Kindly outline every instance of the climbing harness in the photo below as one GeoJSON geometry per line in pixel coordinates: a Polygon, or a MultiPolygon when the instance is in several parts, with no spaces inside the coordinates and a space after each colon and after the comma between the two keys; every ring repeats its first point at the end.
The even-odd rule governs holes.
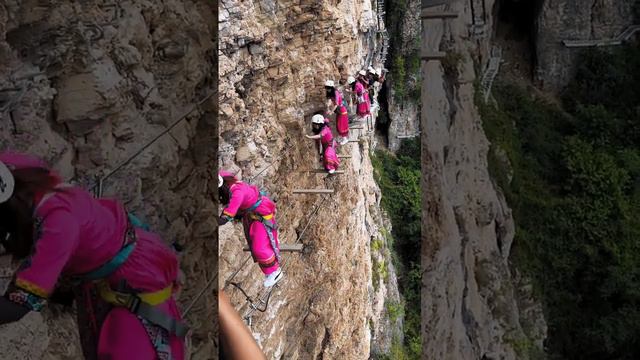
{"type": "MultiPolygon", "coordinates": [[[[165,288],[155,292],[146,292],[148,293],[137,292],[132,289],[118,290],[113,290],[106,279],[121,267],[126,261],[135,248],[137,241],[135,234],[135,226],[133,221],[129,221],[125,235],[125,244],[114,257],[98,268],[89,272],[82,274],[73,277],[76,282],[91,282],[95,283],[98,293],[103,300],[108,303],[115,306],[124,307],[134,314],[158,326],[179,337],[185,337],[188,331],[188,327],[182,322],[174,318],[156,307],[165,302],[171,297],[172,291],[172,286],[170,285],[165,288]]],[[[136,223],[144,225],[141,221],[131,214],[128,214],[129,219],[135,219],[136,223]]],[[[125,288],[123,283],[121,288],[125,288]]]]}
{"type": "Polygon", "coordinates": [[[263,197],[267,196],[267,193],[264,191],[260,191],[258,196],[258,200],[249,208],[245,210],[246,213],[250,213],[257,209],[261,204],[263,199],[263,197]]]}
{"type": "Polygon", "coordinates": [[[124,263],[135,248],[136,243],[135,241],[126,245],[112,258],[104,264],[98,268],[88,273],[82,275],[76,276],[82,280],[91,281],[107,278],[117,270],[124,263]]]}
{"type": "Polygon", "coordinates": [[[97,283],[98,292],[101,298],[106,302],[115,306],[124,307],[134,314],[166,330],[170,333],[182,338],[186,336],[189,329],[185,324],[168,315],[156,307],[165,302],[171,297],[172,289],[171,285],[159,291],[146,293],[137,293],[116,291],[111,288],[106,280],[102,280],[97,283]]]}
{"type": "Polygon", "coordinates": [[[281,260],[280,252],[275,242],[275,238],[273,232],[278,229],[277,225],[273,219],[273,214],[268,214],[270,215],[264,216],[260,215],[254,212],[247,214],[251,220],[258,221],[262,223],[265,227],[268,236],[270,241],[270,244],[278,262],[282,261],[281,260]]]}
{"type": "Polygon", "coordinates": [[[145,223],[142,221],[132,213],[128,213],[128,218],[131,223],[134,227],[140,228],[146,231],[150,231],[150,227],[145,223]]]}

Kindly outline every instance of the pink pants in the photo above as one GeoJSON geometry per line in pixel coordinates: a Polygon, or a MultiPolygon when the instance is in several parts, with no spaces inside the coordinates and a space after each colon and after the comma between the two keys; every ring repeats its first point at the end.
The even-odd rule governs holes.
{"type": "Polygon", "coordinates": [[[339,165],[339,159],[336,154],[335,150],[333,146],[329,146],[324,149],[323,164],[325,170],[337,170],[339,165]]]}
{"type": "MultiPolygon", "coordinates": [[[[108,314],[102,326],[99,337],[98,350],[98,359],[123,360],[133,359],[140,360],[152,360],[168,358],[169,354],[165,353],[157,353],[151,341],[162,341],[160,335],[152,339],[140,320],[134,314],[123,308],[115,307],[108,314]]],[[[183,360],[185,351],[183,341],[175,336],[171,336],[169,342],[164,348],[171,351],[172,360],[183,360]]],[[[160,306],[161,309],[175,317],[178,317],[179,312],[174,299],[172,298],[160,306]]],[[[163,351],[161,347],[158,351],[163,351]]]]}
{"type": "Polygon", "coordinates": [[[357,115],[363,117],[370,114],[370,104],[368,95],[366,92],[363,94],[364,100],[364,102],[358,104],[357,107],[357,115]]]}
{"type": "Polygon", "coordinates": [[[349,131],[348,116],[346,108],[344,106],[340,106],[339,109],[338,113],[336,116],[336,129],[338,133],[341,137],[348,137],[349,135],[349,131]]]}
{"type": "MultiPolygon", "coordinates": [[[[254,220],[250,222],[248,234],[252,254],[255,260],[259,265],[262,271],[265,275],[269,275],[279,268],[279,264],[274,251],[272,247],[266,226],[262,222],[254,220]]],[[[276,229],[271,229],[276,245],[279,251],[278,233],[276,229]]],[[[273,222],[266,220],[271,223],[273,222]]]]}

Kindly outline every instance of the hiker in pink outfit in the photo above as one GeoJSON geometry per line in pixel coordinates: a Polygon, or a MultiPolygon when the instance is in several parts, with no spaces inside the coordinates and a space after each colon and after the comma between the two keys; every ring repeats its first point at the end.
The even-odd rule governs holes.
{"type": "Polygon", "coordinates": [[[184,337],[188,329],[180,320],[180,313],[173,296],[178,289],[177,278],[179,269],[176,254],[156,235],[133,226],[123,205],[115,200],[97,199],[83,189],[66,184],[41,161],[30,156],[14,153],[0,153],[0,237],[3,247],[16,258],[24,259],[4,296],[0,298],[0,324],[17,321],[30,311],[40,311],[48,300],[56,302],[64,298],[69,305],[69,291],[57,286],[59,279],[72,281],[84,358],[89,359],[164,359],[181,360],[185,358],[184,337]],[[135,307],[127,306],[139,302],[135,307]]]}
{"type": "MultiPolygon", "coordinates": [[[[370,115],[371,103],[369,92],[369,88],[373,86],[373,84],[368,82],[367,73],[365,70],[360,70],[357,81],[362,85],[362,94],[364,106],[362,112],[366,116],[370,115]]],[[[358,94],[358,91],[355,92],[358,94]]]]}
{"type": "Polygon", "coordinates": [[[328,109],[328,115],[335,112],[336,114],[336,129],[340,138],[339,140],[340,144],[344,144],[348,142],[349,132],[348,113],[346,105],[343,101],[342,93],[334,87],[336,86],[332,80],[327,80],[325,84],[326,95],[329,100],[328,109]]]}
{"type": "Polygon", "coordinates": [[[242,219],[245,234],[254,262],[258,263],[262,271],[266,276],[264,287],[270,287],[282,279],[283,275],[280,266],[280,258],[277,225],[275,217],[276,205],[263,193],[257,187],[238,181],[234,175],[225,171],[220,171],[218,175],[219,181],[219,195],[221,203],[226,206],[219,218],[218,224],[223,225],[234,219],[242,219]]]}
{"type": "Polygon", "coordinates": [[[351,76],[348,81],[352,87],[352,91],[355,93],[357,101],[357,107],[356,112],[358,117],[363,118],[368,116],[369,112],[368,95],[362,82],[363,81],[357,80],[357,81],[351,76]]]}
{"type": "Polygon", "coordinates": [[[339,158],[337,157],[335,149],[336,145],[330,128],[326,125],[324,117],[319,114],[317,114],[312,117],[312,130],[315,135],[306,135],[306,138],[318,140],[319,144],[319,151],[322,157],[324,169],[330,174],[335,173],[339,166],[339,158]]]}

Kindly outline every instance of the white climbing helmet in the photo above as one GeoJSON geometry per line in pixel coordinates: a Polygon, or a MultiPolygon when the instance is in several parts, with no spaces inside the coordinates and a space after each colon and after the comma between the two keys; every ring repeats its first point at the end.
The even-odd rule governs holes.
{"type": "Polygon", "coordinates": [[[15,181],[13,175],[9,169],[4,163],[0,162],[0,203],[6,202],[12,196],[14,189],[15,185],[15,181]]]}
{"type": "Polygon", "coordinates": [[[349,85],[350,84],[351,84],[355,82],[356,81],[354,77],[353,76],[349,76],[347,81],[349,85]]]}
{"type": "Polygon", "coordinates": [[[218,175],[219,180],[218,183],[219,185],[218,186],[219,188],[222,187],[223,183],[223,179],[222,176],[218,175]]]}
{"type": "Polygon", "coordinates": [[[376,71],[371,65],[370,67],[369,65],[368,70],[370,73],[374,73],[375,75],[376,71]]]}
{"type": "Polygon", "coordinates": [[[335,85],[334,81],[330,80],[326,80],[325,85],[327,87],[333,87],[331,88],[335,87],[335,85]]]}
{"type": "Polygon", "coordinates": [[[366,71],[364,70],[360,70],[359,73],[360,75],[365,76],[366,76],[366,71]]]}
{"type": "Polygon", "coordinates": [[[317,124],[323,124],[324,122],[324,117],[322,115],[318,114],[317,114],[312,117],[312,123],[317,124]]]}

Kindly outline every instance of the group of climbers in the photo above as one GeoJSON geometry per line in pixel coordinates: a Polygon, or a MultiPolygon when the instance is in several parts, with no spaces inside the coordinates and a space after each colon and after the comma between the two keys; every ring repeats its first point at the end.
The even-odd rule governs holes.
{"type": "MultiPolygon", "coordinates": [[[[281,280],[284,275],[280,267],[280,257],[276,216],[276,204],[255,186],[240,181],[231,173],[221,170],[218,174],[218,188],[220,201],[225,206],[218,220],[218,225],[223,225],[233,220],[242,221],[245,234],[254,262],[257,262],[265,276],[264,287],[271,287],[281,280]]],[[[304,135],[308,138],[316,140],[318,148],[324,168],[329,174],[334,174],[340,164],[336,149],[338,143],[342,145],[348,142],[349,132],[349,126],[348,103],[332,79],[324,83],[327,101],[327,112],[316,113],[311,119],[313,135],[304,135]],[[335,140],[331,129],[329,117],[335,113],[337,131],[339,136],[339,141],[335,140]]],[[[361,121],[371,114],[371,99],[374,93],[374,83],[381,84],[384,80],[383,72],[369,67],[368,71],[361,70],[355,78],[350,76],[347,81],[349,87],[346,91],[355,95],[357,103],[356,116],[361,121]]]]}
{"type": "Polygon", "coordinates": [[[122,203],[115,200],[95,198],[86,190],[67,184],[40,159],[20,153],[4,152],[0,154],[0,241],[5,253],[22,262],[0,302],[0,324],[18,321],[30,311],[40,311],[48,300],[69,305],[75,300],[83,354],[86,359],[185,359],[184,338],[188,330],[181,318],[174,296],[178,289],[179,264],[177,254],[156,235],[136,225],[138,220],[128,213],[122,203]],[[60,286],[59,280],[66,280],[70,285],[70,290],[60,286]]]}
{"type": "Polygon", "coordinates": [[[348,82],[351,86],[352,90],[356,97],[357,105],[356,113],[358,117],[363,118],[370,116],[372,112],[371,99],[375,99],[376,87],[376,83],[381,85],[384,81],[384,72],[380,69],[377,70],[370,66],[367,71],[361,70],[356,78],[352,77],[349,77],[348,82]]]}
{"type": "MultiPolygon", "coordinates": [[[[320,154],[324,169],[330,174],[335,173],[340,163],[336,151],[337,144],[344,145],[349,141],[349,127],[350,123],[347,100],[336,86],[334,80],[326,80],[325,87],[327,102],[327,110],[325,114],[319,113],[313,115],[311,119],[313,135],[306,135],[306,138],[317,140],[317,148],[320,154]],[[333,114],[335,114],[336,124],[336,130],[338,134],[338,141],[334,140],[329,118],[333,114]]],[[[384,80],[382,69],[377,70],[370,66],[367,70],[360,70],[357,77],[349,76],[347,91],[351,99],[354,94],[357,103],[355,111],[356,121],[365,121],[371,114],[371,100],[374,96],[374,85],[377,81],[380,85],[384,80]]]]}

